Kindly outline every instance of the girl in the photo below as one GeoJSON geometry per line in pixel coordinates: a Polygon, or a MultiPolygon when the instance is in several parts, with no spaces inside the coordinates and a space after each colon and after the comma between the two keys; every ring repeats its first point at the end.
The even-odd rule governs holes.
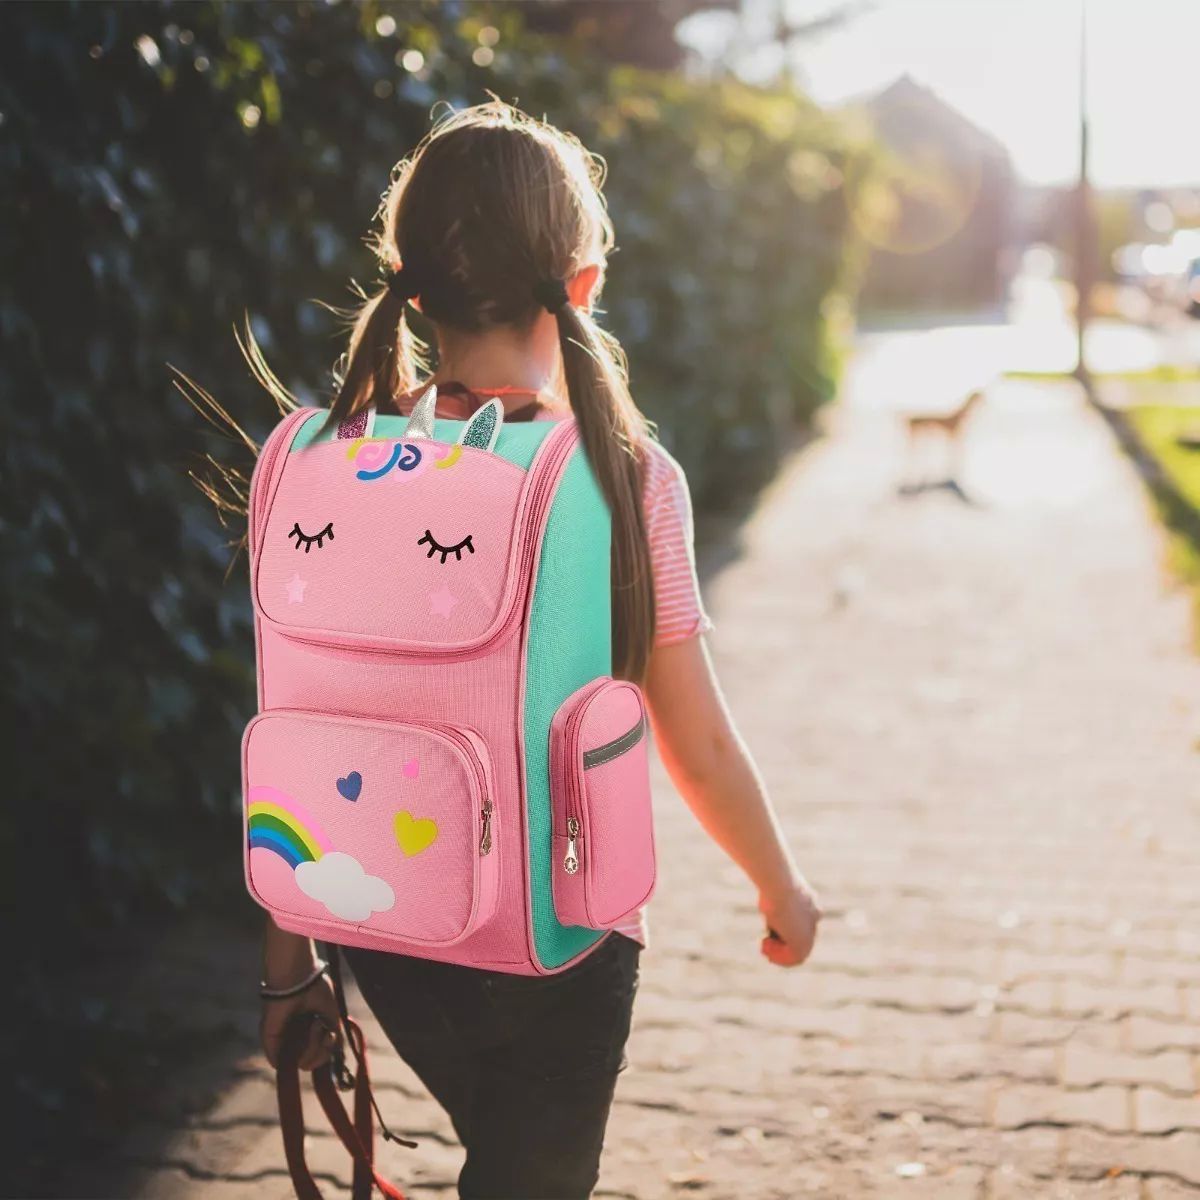
{"type": "MultiPolygon", "coordinates": [[[[375,247],[389,281],[366,300],[353,328],[329,420],[339,422],[370,404],[405,413],[430,380],[418,380],[416,343],[404,320],[407,302],[418,308],[436,332],[439,416],[463,418],[493,395],[502,398],[507,420],[574,418],[612,516],[613,675],[639,682],[646,693],[654,735],[671,778],[707,831],[749,876],[770,929],[761,953],[779,967],[801,964],[811,952],[821,909],[793,861],[763,788],[722,700],[702,637],[711,626],[700,602],[693,559],[690,501],[682,471],[657,441],[629,395],[620,348],[591,318],[614,237],[599,188],[601,168],[576,140],[497,101],[461,112],[441,123],[396,173],[382,206],[383,226],[375,247]]],[[[364,999],[399,1052],[445,1108],[467,1153],[458,1186],[463,1197],[586,1198],[594,1186],[616,1075],[623,1065],[644,931],[640,917],[576,965],[553,977],[516,976],[364,949],[344,950],[364,999]]],[[[314,943],[267,921],[263,976],[268,989],[285,989],[315,973],[314,943]]],[[[283,1029],[294,1010],[316,1010],[337,1026],[334,993],[320,974],[299,996],[264,1002],[261,1039],[274,1065],[283,1029]]],[[[327,1059],[329,1046],[314,1039],[300,1065],[312,1069],[327,1059]]]]}

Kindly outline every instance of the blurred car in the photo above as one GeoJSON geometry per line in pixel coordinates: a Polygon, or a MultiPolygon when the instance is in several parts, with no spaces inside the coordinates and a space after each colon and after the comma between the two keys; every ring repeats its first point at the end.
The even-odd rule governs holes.
{"type": "Polygon", "coordinates": [[[1190,260],[1185,272],[1185,301],[1187,314],[1195,318],[1200,318],[1200,256],[1190,260]]]}

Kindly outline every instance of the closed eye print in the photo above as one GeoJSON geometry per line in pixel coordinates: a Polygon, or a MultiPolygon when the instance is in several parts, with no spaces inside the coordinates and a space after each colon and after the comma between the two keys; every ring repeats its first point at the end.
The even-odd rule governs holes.
{"type": "Polygon", "coordinates": [[[296,538],[296,544],[295,548],[299,550],[303,546],[305,553],[309,552],[314,544],[320,549],[326,539],[332,541],[334,537],[332,522],[328,523],[319,533],[312,535],[304,533],[297,522],[287,536],[290,538],[296,538]]]}
{"type": "Polygon", "coordinates": [[[463,549],[473,554],[474,550],[472,535],[468,535],[454,546],[445,547],[438,543],[428,528],[423,537],[418,540],[418,545],[425,544],[429,546],[426,558],[432,558],[435,553],[440,553],[443,565],[448,559],[449,555],[454,554],[457,561],[461,561],[463,549]]]}

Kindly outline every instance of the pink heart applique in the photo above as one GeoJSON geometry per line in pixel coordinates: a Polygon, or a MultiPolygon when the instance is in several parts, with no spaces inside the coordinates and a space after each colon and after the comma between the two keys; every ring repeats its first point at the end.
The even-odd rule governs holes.
{"type": "Polygon", "coordinates": [[[405,761],[402,768],[405,777],[413,778],[418,776],[419,772],[419,762],[416,758],[405,761]]]}

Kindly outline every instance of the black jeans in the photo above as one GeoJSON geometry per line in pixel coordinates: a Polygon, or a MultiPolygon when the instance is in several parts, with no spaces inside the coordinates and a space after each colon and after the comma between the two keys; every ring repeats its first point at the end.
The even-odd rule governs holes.
{"type": "Polygon", "coordinates": [[[342,950],[365,1001],[394,1046],[449,1115],[467,1155],[459,1180],[459,1195],[468,1200],[574,1200],[588,1197],[596,1183],[605,1129],[618,1072],[623,1069],[641,946],[615,932],[589,957],[558,975],[539,977],[518,976],[351,947],[342,950]]]}

